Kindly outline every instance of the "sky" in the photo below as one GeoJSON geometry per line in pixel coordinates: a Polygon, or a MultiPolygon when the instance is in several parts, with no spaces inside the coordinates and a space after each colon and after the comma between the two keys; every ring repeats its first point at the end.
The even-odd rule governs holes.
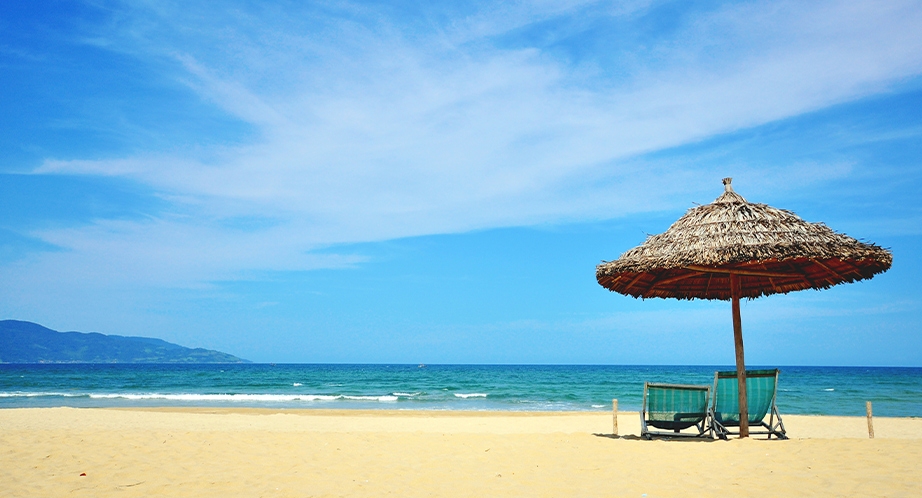
{"type": "Polygon", "coordinates": [[[910,1],[621,1],[447,2],[233,1],[213,5],[165,0],[13,1],[0,4],[0,318],[33,321],[56,330],[155,337],[186,346],[221,350],[256,362],[732,365],[734,360],[730,303],[722,301],[639,300],[606,291],[595,281],[595,267],[663,231],[689,208],[712,201],[724,190],[720,179],[731,176],[737,193],[893,250],[893,268],[869,281],[742,302],[741,310],[748,365],[922,366],[922,29],[922,3],[910,1]]]}

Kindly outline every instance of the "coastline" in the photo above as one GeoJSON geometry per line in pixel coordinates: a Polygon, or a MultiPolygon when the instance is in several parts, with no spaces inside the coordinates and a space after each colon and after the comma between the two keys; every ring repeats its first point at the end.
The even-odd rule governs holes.
{"type": "Polygon", "coordinates": [[[381,496],[389,493],[402,496],[674,496],[732,494],[763,496],[823,494],[877,496],[922,494],[922,479],[915,468],[922,459],[922,419],[874,417],[876,439],[868,439],[865,417],[782,415],[791,440],[640,441],[637,412],[619,412],[619,438],[612,438],[612,412],[539,412],[372,410],[317,410],[230,408],[18,408],[0,410],[0,479],[10,496],[148,496],[381,496]]]}

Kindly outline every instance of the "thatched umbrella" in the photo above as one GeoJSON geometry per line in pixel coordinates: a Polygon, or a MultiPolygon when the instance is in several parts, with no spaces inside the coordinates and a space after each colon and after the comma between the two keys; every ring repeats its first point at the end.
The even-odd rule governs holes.
{"type": "Polygon", "coordinates": [[[832,230],[823,224],[806,222],[792,212],[762,204],[750,203],[732,189],[730,177],[723,181],[726,190],[712,203],[690,209],[664,233],[648,237],[643,244],[624,253],[616,260],[599,264],[596,273],[599,284],[613,291],[639,298],[658,297],[663,298],[732,300],[733,323],[739,384],[740,436],[747,437],[749,432],[744,357],[739,302],[740,297],[750,298],[811,288],[820,289],[869,278],[888,269],[892,262],[892,253],[874,244],[862,242],[832,230]]]}

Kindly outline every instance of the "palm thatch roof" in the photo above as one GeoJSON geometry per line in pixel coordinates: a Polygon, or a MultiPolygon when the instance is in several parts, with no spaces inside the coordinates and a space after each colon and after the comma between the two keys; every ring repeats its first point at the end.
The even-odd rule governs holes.
{"type": "Polygon", "coordinates": [[[664,233],[648,237],[643,244],[624,253],[616,260],[599,264],[596,273],[599,284],[613,291],[636,297],[731,299],[729,273],[740,275],[741,297],[750,298],[811,288],[824,289],[837,284],[867,279],[890,268],[893,259],[890,251],[874,244],[862,242],[833,230],[821,223],[808,223],[790,211],[748,201],[732,190],[730,178],[725,178],[725,192],[712,203],[690,209],[664,233]]]}

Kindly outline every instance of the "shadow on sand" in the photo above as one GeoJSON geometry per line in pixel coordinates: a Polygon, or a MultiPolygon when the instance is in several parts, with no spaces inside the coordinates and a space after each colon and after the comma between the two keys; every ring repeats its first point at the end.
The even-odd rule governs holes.
{"type": "MultiPolygon", "coordinates": [[[[716,441],[715,439],[700,437],[695,437],[681,436],[675,437],[660,435],[653,435],[651,439],[656,440],[673,441],[682,442],[691,442],[708,443],[716,441]]],[[[647,439],[632,434],[626,435],[618,435],[607,433],[593,433],[594,436],[603,438],[636,441],[642,441],[647,439]]]]}

